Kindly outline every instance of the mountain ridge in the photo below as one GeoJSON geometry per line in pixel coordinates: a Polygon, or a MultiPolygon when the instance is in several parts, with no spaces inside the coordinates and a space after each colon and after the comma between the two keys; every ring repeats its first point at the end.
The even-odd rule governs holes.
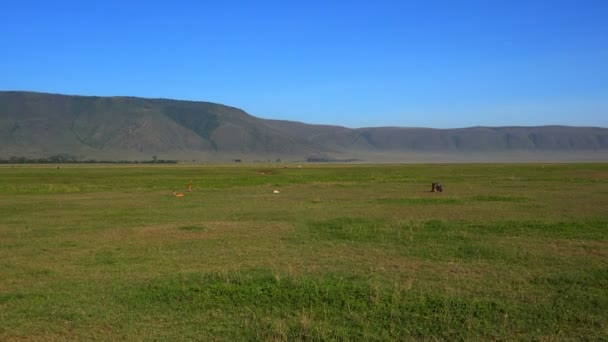
{"type": "Polygon", "coordinates": [[[436,155],[439,160],[458,160],[458,156],[477,155],[481,162],[487,154],[487,160],[500,160],[500,154],[508,161],[517,161],[517,153],[526,161],[531,154],[541,159],[543,155],[561,156],[564,160],[608,160],[608,128],[554,125],[540,126],[507,126],[493,127],[481,126],[445,129],[417,127],[372,127],[352,128],[255,117],[238,108],[210,102],[124,96],[109,97],[55,94],[20,91],[0,91],[0,157],[19,156],[41,157],[66,153],[82,158],[139,159],[159,155],[167,159],[206,161],[251,160],[333,160],[356,159],[364,161],[414,161],[417,154],[423,162],[425,156],[436,155]]]}

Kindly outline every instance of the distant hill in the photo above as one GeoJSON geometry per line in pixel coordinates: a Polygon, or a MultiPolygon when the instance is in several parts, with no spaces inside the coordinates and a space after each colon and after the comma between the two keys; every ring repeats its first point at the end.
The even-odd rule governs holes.
{"type": "Polygon", "coordinates": [[[25,92],[7,91],[0,93],[0,157],[7,158],[11,156],[44,157],[60,154],[67,154],[83,159],[142,160],[155,156],[164,159],[207,161],[228,161],[236,158],[245,161],[281,159],[285,161],[325,160],[398,161],[466,161],[595,160],[608,161],[608,128],[552,126],[532,127],[481,127],[446,129],[383,127],[352,129],[341,127],[256,118],[239,109],[214,103],[128,97],[103,97],[73,96],[25,92]]]}

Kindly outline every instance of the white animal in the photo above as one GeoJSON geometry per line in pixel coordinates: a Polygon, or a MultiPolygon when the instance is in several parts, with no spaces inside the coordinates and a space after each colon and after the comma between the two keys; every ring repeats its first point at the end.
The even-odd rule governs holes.
{"type": "Polygon", "coordinates": [[[274,194],[279,194],[280,192],[280,190],[276,189],[274,190],[273,191],[274,194]]]}

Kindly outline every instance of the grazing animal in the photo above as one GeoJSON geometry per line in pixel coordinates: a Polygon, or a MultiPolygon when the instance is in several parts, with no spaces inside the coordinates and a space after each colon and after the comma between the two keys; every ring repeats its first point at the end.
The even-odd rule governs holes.
{"type": "Polygon", "coordinates": [[[436,182],[432,183],[432,188],[431,192],[442,192],[442,187],[441,183],[438,182],[434,183],[436,182]]]}
{"type": "Polygon", "coordinates": [[[274,194],[279,194],[280,192],[280,190],[276,189],[274,190],[273,191],[274,194]]]}
{"type": "Polygon", "coordinates": [[[173,194],[173,196],[176,197],[184,197],[184,194],[182,193],[176,192],[174,189],[173,194]]]}

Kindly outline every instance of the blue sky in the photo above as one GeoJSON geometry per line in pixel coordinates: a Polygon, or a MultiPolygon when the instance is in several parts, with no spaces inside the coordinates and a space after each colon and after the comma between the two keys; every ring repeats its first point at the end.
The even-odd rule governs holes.
{"type": "Polygon", "coordinates": [[[393,1],[386,0],[212,1],[22,1],[0,1],[0,90],[26,90],[79,95],[158,97],[216,102],[241,108],[258,117],[342,125],[350,127],[379,126],[451,127],[555,124],[608,127],[608,1],[575,0],[393,1]]]}

